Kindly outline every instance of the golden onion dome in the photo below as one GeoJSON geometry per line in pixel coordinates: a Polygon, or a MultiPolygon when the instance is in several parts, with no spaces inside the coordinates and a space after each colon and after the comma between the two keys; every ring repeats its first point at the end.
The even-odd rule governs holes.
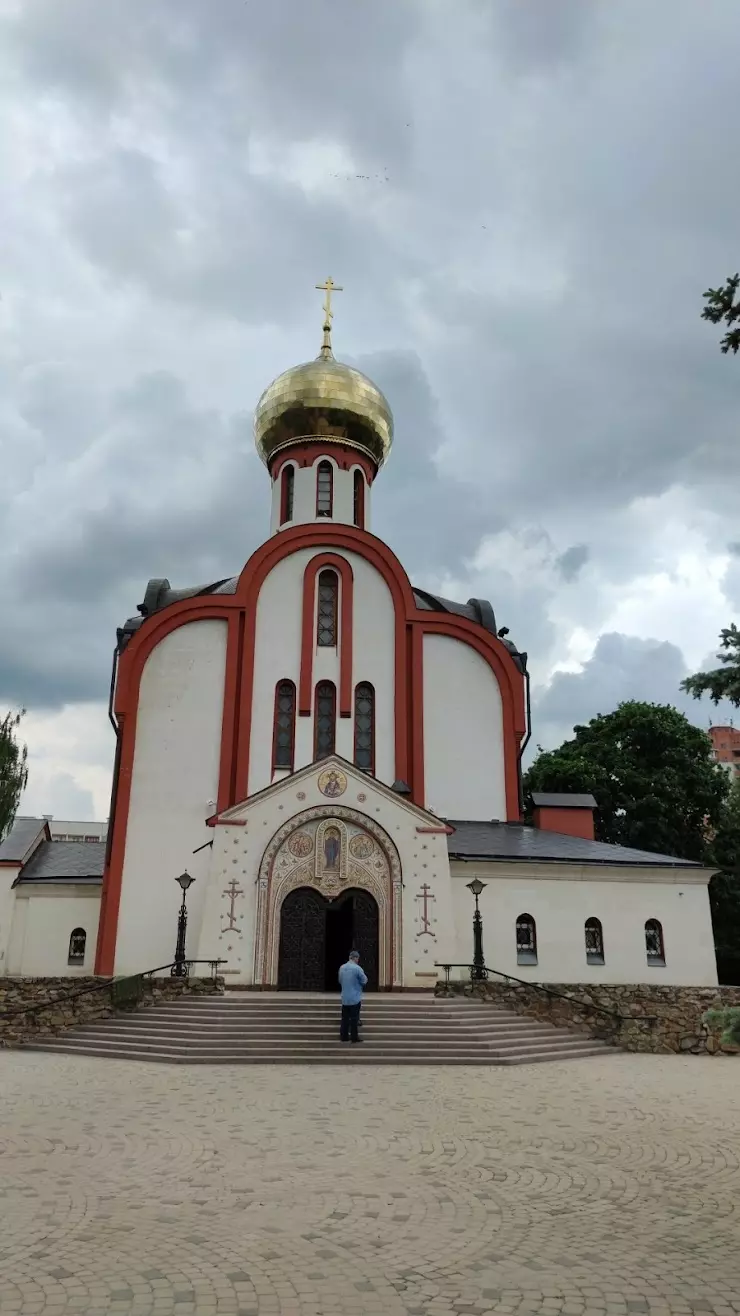
{"type": "Polygon", "coordinates": [[[359,371],[323,353],[315,360],[291,368],[276,378],[263,393],[257,405],[254,420],[255,443],[260,457],[268,468],[277,453],[298,441],[306,439],[348,446],[370,457],[377,469],[382,466],[390,452],[393,436],[393,422],[391,410],[383,394],[371,380],[359,371]]]}
{"type": "Polygon", "coordinates": [[[342,290],[329,279],[317,288],[325,291],[323,344],[318,358],[285,371],[272,382],[259,399],[254,415],[254,429],[257,451],[268,469],[277,453],[297,442],[305,440],[326,442],[352,448],[368,456],[378,469],[388,459],[393,439],[393,422],[391,410],[383,394],[371,380],[359,371],[335,359],[331,347],[331,292],[342,290]]]}

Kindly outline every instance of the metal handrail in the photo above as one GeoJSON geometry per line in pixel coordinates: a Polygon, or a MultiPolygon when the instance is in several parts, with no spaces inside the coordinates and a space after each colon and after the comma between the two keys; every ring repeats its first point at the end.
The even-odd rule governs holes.
{"type": "Polygon", "coordinates": [[[585,1001],[567,995],[542,983],[524,980],[510,974],[486,966],[480,967],[469,964],[447,964],[435,962],[434,968],[443,968],[445,972],[445,985],[450,986],[450,969],[455,968],[464,968],[470,970],[472,982],[477,980],[473,977],[473,971],[482,974],[480,980],[486,979],[490,973],[507,980],[544,992],[547,996],[557,998],[615,1019],[621,1024],[625,1022],[643,1021],[652,1025],[657,1022],[657,1016],[651,1015],[623,1015],[616,1011],[585,1001]]]}
{"type": "MultiPolygon", "coordinates": [[[[46,1001],[7,1009],[0,1008],[0,1019],[12,1018],[17,1015],[37,1013],[87,994],[112,988],[124,983],[151,977],[156,974],[175,967],[177,960],[167,964],[134,974],[107,978],[90,986],[86,986],[46,1001]]],[[[222,959],[208,960],[188,960],[184,962],[187,967],[198,964],[207,964],[211,967],[213,981],[217,976],[218,965],[228,962],[222,959]]]]}

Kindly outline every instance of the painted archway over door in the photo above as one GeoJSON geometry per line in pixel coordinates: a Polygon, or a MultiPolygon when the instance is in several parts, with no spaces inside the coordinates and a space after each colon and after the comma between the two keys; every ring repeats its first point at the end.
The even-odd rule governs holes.
{"type": "MultiPolygon", "coordinates": [[[[377,907],[377,970],[373,967],[380,990],[402,985],[401,868],[398,852],[383,828],[358,811],[332,804],[308,810],[283,825],[268,844],[260,866],[257,899],[254,974],[254,985],[275,987],[280,984],[280,960],[282,909],[289,896],[300,888],[312,889],[338,910],[342,898],[351,892],[368,893],[377,907]]],[[[358,900],[356,918],[365,917],[366,931],[372,920],[372,907],[358,900]]],[[[294,916],[292,903],[287,909],[288,925],[294,916]]]]}

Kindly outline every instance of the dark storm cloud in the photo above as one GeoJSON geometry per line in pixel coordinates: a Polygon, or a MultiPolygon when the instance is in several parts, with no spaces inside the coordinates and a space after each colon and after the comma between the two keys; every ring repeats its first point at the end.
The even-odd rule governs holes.
{"type": "Polygon", "coordinates": [[[578,544],[570,547],[558,556],[556,565],[565,582],[571,582],[576,579],[581,569],[589,559],[590,554],[587,544],[578,544]]]}

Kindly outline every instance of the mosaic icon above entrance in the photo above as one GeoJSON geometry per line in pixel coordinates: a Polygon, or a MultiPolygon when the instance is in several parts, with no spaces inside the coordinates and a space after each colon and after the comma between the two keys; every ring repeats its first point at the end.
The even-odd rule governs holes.
{"type": "Polygon", "coordinates": [[[320,774],[318,780],[319,789],[323,795],[329,798],[337,798],[343,795],[347,788],[347,779],[345,774],[337,769],[327,769],[320,774]]]}

